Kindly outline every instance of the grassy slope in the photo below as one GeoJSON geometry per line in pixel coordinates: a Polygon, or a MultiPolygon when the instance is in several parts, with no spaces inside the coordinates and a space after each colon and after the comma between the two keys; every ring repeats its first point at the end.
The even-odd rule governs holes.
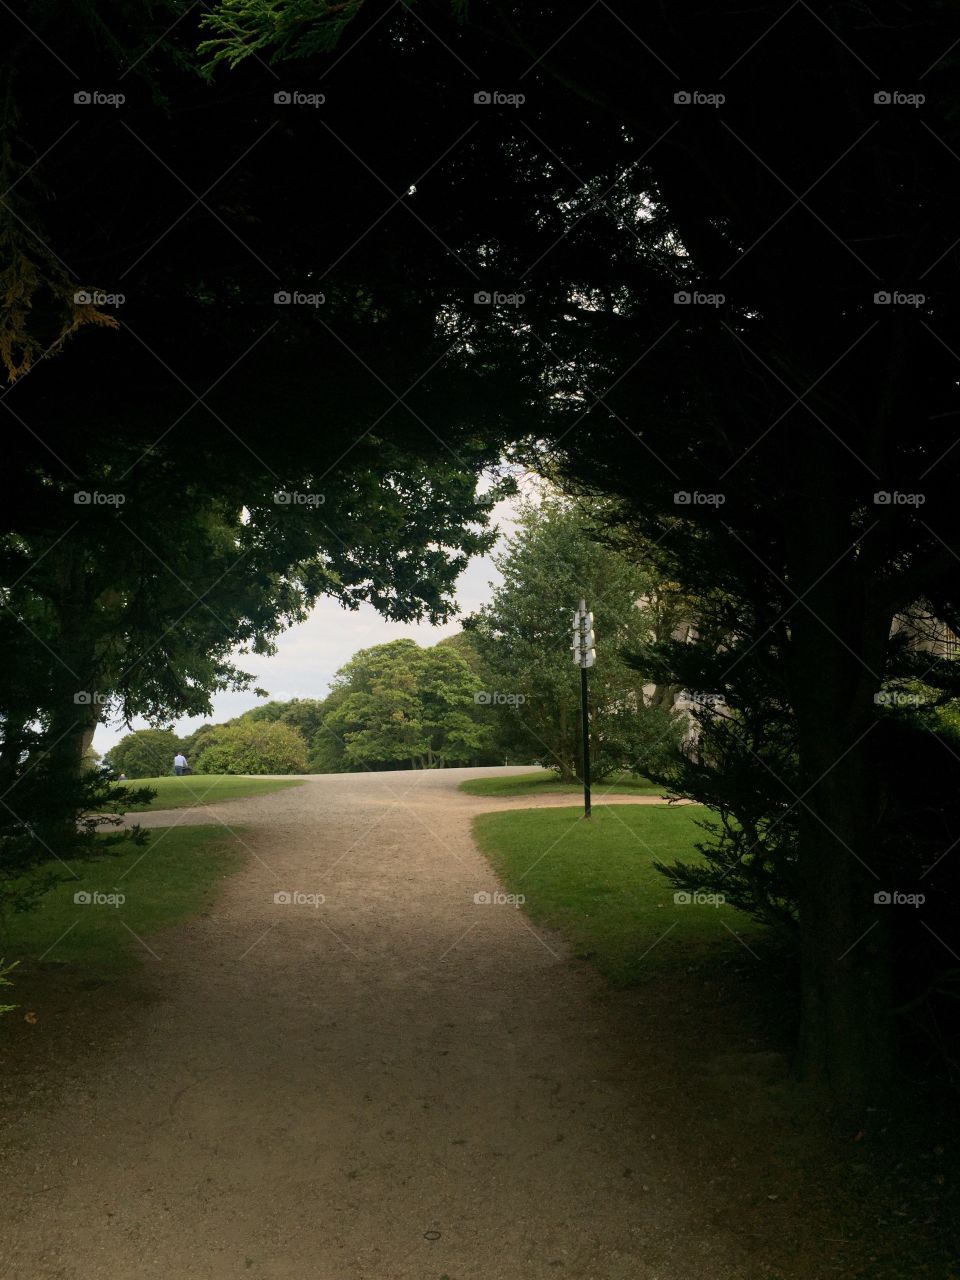
{"type": "MultiPolygon", "coordinates": [[[[582,794],[582,783],[560,783],[552,770],[540,773],[496,776],[466,780],[460,784],[460,790],[468,794],[484,796],[518,796],[530,794],[582,794]]],[[[636,775],[617,774],[593,785],[592,792],[594,796],[601,797],[607,794],[639,794],[660,795],[664,793],[664,788],[636,775]]]]}
{"type": "Polygon", "coordinates": [[[197,774],[182,777],[170,776],[142,779],[128,780],[126,784],[131,787],[145,786],[156,789],[158,794],[149,805],[131,805],[127,812],[172,809],[236,799],[256,795],[303,784],[299,780],[262,778],[254,776],[210,775],[197,774]]]}
{"type": "MultiPolygon", "coordinates": [[[[11,917],[5,923],[1,953],[9,962],[20,960],[24,972],[36,963],[76,966],[90,976],[114,976],[135,968],[149,953],[133,934],[143,936],[198,914],[209,907],[223,878],[238,868],[243,860],[242,848],[235,835],[219,827],[154,828],[146,847],[127,847],[122,854],[71,864],[77,880],[61,867],[65,879],[45,894],[36,910],[11,917]],[[124,894],[125,900],[120,906],[74,903],[74,893],[96,890],[104,894],[124,894]]],[[[16,986],[5,993],[12,1002],[17,1000],[18,969],[11,976],[16,986]]]]}
{"type": "Polygon", "coordinates": [[[674,903],[672,886],[653,866],[653,860],[696,859],[693,843],[700,833],[694,822],[705,813],[698,807],[614,806],[596,810],[588,823],[577,809],[532,809],[482,815],[475,819],[475,837],[509,892],[526,895],[525,911],[536,923],[557,929],[571,942],[578,957],[589,958],[608,979],[618,985],[628,985],[668,964],[689,965],[707,960],[720,949],[738,954],[742,945],[756,939],[760,927],[730,907],[674,903]]]}

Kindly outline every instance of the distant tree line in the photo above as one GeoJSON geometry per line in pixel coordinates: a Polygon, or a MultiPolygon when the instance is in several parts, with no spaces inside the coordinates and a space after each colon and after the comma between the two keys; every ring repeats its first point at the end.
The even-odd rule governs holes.
{"type": "Polygon", "coordinates": [[[567,781],[582,776],[578,670],[570,653],[570,619],[581,594],[595,605],[599,660],[592,673],[595,776],[668,767],[686,723],[674,713],[670,689],[648,684],[626,661],[630,650],[681,624],[688,604],[623,555],[591,539],[579,507],[549,495],[542,503],[525,506],[516,531],[496,563],[504,577],[488,605],[466,620],[465,629],[429,648],[405,638],[358,651],[338,672],[326,698],[266,702],[223,724],[206,723],[182,738],[170,729],[147,728],[129,733],[105,756],[105,766],[134,780],[170,773],[176,752],[181,750],[196,773],[246,774],[408,769],[539,762],[567,781]]]}

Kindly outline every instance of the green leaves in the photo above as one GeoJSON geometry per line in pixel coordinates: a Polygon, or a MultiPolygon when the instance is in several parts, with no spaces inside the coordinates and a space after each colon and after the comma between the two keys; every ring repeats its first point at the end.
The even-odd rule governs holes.
{"type": "Polygon", "coordinates": [[[255,721],[242,719],[232,724],[219,727],[210,736],[196,765],[196,772],[203,774],[280,774],[305,772],[307,768],[307,748],[303,736],[292,726],[279,722],[255,721]]]}
{"type": "Polygon", "coordinates": [[[358,652],[339,672],[333,696],[337,705],[324,719],[320,739],[330,734],[341,744],[344,768],[408,764],[415,768],[468,762],[489,747],[490,730],[478,714],[479,681],[459,654],[447,645],[422,650],[413,640],[404,639],[358,652]]]}
{"type": "Polygon", "coordinates": [[[225,0],[202,17],[201,25],[215,34],[199,45],[199,53],[207,58],[204,69],[210,74],[222,62],[232,68],[258,52],[269,51],[271,61],[304,57],[334,48],[346,27],[362,8],[363,0],[342,0],[337,4],[326,0],[225,0]]]}
{"type": "Polygon", "coordinates": [[[652,569],[591,538],[591,520],[581,506],[547,495],[542,502],[522,509],[517,532],[496,564],[504,578],[490,604],[469,620],[469,631],[482,661],[499,739],[506,751],[522,759],[538,759],[567,778],[577,775],[580,767],[579,674],[570,650],[570,621],[579,599],[585,598],[595,617],[597,663],[590,675],[595,777],[623,768],[642,771],[668,755],[676,743],[680,725],[644,691],[644,684],[656,683],[653,672],[632,670],[623,656],[652,639],[664,621],[653,605],[662,589],[652,569]]]}

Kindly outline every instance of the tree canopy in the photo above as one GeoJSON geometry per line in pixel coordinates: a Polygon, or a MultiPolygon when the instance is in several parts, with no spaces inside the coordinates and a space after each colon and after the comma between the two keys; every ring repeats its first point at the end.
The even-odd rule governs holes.
{"type": "Polygon", "coordinates": [[[280,774],[305,772],[307,768],[307,747],[302,735],[294,728],[280,721],[257,721],[242,719],[231,724],[218,727],[206,742],[195,764],[195,771],[202,774],[280,774]]]}
{"type": "Polygon", "coordinates": [[[517,530],[495,562],[504,580],[493,589],[491,602],[468,620],[467,636],[473,640],[482,663],[486,687],[483,697],[494,712],[500,745],[515,757],[540,760],[566,781],[582,776],[582,739],[580,719],[580,675],[571,655],[571,617],[582,597],[594,614],[598,659],[591,675],[593,777],[600,779],[617,769],[644,772],[653,767],[665,768],[682,730],[682,720],[672,715],[670,690],[644,689],[644,678],[626,664],[624,655],[655,635],[663,621],[651,610],[652,598],[663,589],[647,566],[591,539],[585,510],[548,495],[542,502],[528,504],[519,515],[517,530]]]}
{"type": "Polygon", "coordinates": [[[173,730],[143,729],[125,735],[105,756],[105,763],[115,774],[125,774],[128,779],[152,778],[166,776],[172,772],[175,755],[183,749],[183,744],[173,730]]]}
{"type": "Polygon", "coordinates": [[[468,763],[482,755],[489,744],[489,729],[476,715],[479,681],[462,658],[449,647],[420,648],[414,640],[402,639],[358,652],[338,673],[332,689],[333,706],[324,717],[318,737],[330,735],[342,745],[342,758],[347,768],[433,767],[468,763]]]}

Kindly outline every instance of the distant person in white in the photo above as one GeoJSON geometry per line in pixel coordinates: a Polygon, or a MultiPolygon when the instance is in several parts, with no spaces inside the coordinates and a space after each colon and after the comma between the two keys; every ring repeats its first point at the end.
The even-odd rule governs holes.
{"type": "Polygon", "coordinates": [[[178,753],[174,759],[174,768],[176,776],[180,776],[184,775],[187,769],[188,765],[187,759],[182,753],[178,753]]]}

